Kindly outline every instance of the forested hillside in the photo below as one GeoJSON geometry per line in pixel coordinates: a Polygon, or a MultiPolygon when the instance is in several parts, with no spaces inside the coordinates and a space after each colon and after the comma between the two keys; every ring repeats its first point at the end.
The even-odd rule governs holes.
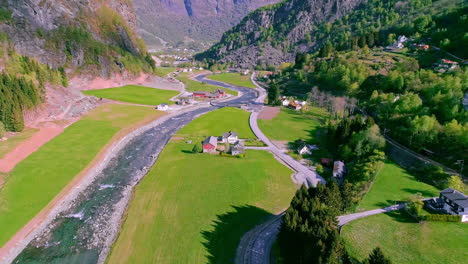
{"type": "MultiPolygon", "coordinates": [[[[295,64],[276,75],[270,82],[280,89],[283,94],[307,94],[309,100],[312,104],[334,108],[348,109],[348,116],[353,105],[344,99],[345,106],[338,107],[334,96],[345,96],[357,99],[357,106],[366,114],[371,116],[380,127],[380,131],[418,152],[439,161],[456,170],[461,169],[460,160],[468,160],[468,115],[463,100],[468,88],[468,72],[465,62],[467,40],[463,33],[468,27],[467,6],[460,6],[434,15],[422,14],[385,30],[357,36],[349,42],[343,41],[331,41],[324,45],[317,54],[300,54],[296,57],[295,64]],[[409,39],[403,48],[386,51],[381,48],[396,38],[404,33],[409,39]],[[391,39],[382,41],[379,36],[385,36],[391,39]]],[[[353,147],[340,146],[339,157],[351,161],[348,156],[356,156],[357,150],[353,147]]],[[[426,172],[426,180],[443,187],[444,179],[434,179],[426,172]]],[[[350,129],[348,124],[345,132],[350,129]]]]}
{"type": "Polygon", "coordinates": [[[45,100],[45,86],[50,85],[68,86],[67,75],[87,75],[107,78],[116,73],[134,75],[144,72],[152,72],[154,68],[154,62],[148,54],[144,43],[134,32],[136,24],[131,1],[123,0],[102,1],[98,0],[74,1],[50,0],[0,0],[0,122],[0,126],[9,131],[21,131],[23,127],[23,111],[35,107],[45,100]]]}
{"type": "MultiPolygon", "coordinates": [[[[278,4],[259,9],[249,15],[238,25],[223,35],[221,41],[205,52],[196,57],[200,60],[215,61],[245,67],[259,66],[263,68],[269,65],[278,65],[284,62],[293,61],[297,53],[308,53],[315,52],[327,43],[331,43],[336,49],[343,50],[358,46],[362,47],[366,44],[371,45],[388,45],[394,41],[396,34],[403,34],[413,30],[413,27],[426,27],[428,22],[427,18],[462,3],[464,0],[409,0],[405,1],[395,0],[384,1],[376,0],[363,1],[355,0],[315,1],[310,0],[304,1],[286,0],[278,4]],[[414,21],[414,25],[407,26],[414,21]],[[418,21],[413,20],[418,17],[418,21]]],[[[438,32],[433,36],[435,42],[445,38],[444,32],[438,32]]],[[[445,43],[447,47],[458,45],[453,43],[445,43]]],[[[454,17],[439,23],[449,23],[454,17]]],[[[463,31],[459,33],[463,35],[463,31]]]]}

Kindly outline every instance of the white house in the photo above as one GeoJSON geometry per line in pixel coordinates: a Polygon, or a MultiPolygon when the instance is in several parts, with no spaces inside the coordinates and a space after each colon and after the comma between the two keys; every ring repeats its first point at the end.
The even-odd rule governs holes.
{"type": "Polygon", "coordinates": [[[221,140],[224,143],[234,144],[235,143],[238,141],[238,134],[234,132],[230,131],[226,133],[223,133],[221,140]]]}
{"type": "Polygon", "coordinates": [[[333,171],[333,177],[336,178],[342,178],[345,172],[345,164],[341,161],[336,161],[334,162],[333,171]]]}
{"type": "Polygon", "coordinates": [[[313,150],[317,150],[318,148],[318,146],[317,145],[313,145],[301,144],[297,150],[300,155],[311,155],[313,150]]]}
{"type": "Polygon", "coordinates": [[[290,102],[289,100],[285,99],[282,101],[282,105],[284,106],[288,106],[290,102]]]}
{"type": "Polygon", "coordinates": [[[169,107],[167,104],[164,103],[159,105],[155,108],[158,110],[163,111],[167,111],[169,107]]]}

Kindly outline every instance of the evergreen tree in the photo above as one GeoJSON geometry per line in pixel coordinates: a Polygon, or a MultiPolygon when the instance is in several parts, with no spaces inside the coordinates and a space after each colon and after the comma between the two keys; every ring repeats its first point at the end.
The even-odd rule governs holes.
{"type": "Polygon", "coordinates": [[[345,180],[341,186],[340,187],[341,196],[342,200],[342,210],[343,212],[349,209],[353,206],[355,198],[355,193],[353,187],[353,185],[346,180],[345,180]]]}
{"type": "Polygon", "coordinates": [[[203,150],[201,142],[199,142],[195,144],[194,145],[192,149],[192,153],[201,153],[203,150]]]}
{"type": "Polygon", "coordinates": [[[269,88],[268,91],[268,104],[273,105],[280,105],[280,92],[279,87],[276,83],[272,83],[269,88]]]}
{"type": "Polygon", "coordinates": [[[378,247],[376,247],[370,254],[368,260],[367,259],[368,264],[391,264],[392,262],[383,254],[382,250],[378,247]]]}

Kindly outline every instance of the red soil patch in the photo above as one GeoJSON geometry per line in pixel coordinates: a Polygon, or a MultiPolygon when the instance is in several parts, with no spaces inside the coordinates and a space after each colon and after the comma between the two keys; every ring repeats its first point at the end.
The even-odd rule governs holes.
{"type": "Polygon", "coordinates": [[[58,125],[52,122],[48,122],[39,127],[39,131],[30,138],[22,142],[13,150],[5,155],[0,161],[0,172],[8,172],[12,170],[18,163],[27,157],[38,149],[43,145],[52,139],[59,134],[63,132],[65,126],[61,125],[58,125]]]}
{"type": "Polygon", "coordinates": [[[280,108],[278,107],[264,107],[261,111],[258,116],[258,119],[269,120],[273,119],[277,115],[279,114],[280,110],[280,108]]]}

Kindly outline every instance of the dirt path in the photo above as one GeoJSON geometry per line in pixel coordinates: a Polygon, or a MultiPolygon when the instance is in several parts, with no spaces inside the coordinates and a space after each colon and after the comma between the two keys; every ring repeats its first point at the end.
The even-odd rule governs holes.
{"type": "Polygon", "coordinates": [[[43,145],[64,131],[64,126],[52,122],[48,122],[39,127],[39,131],[35,133],[32,137],[22,142],[14,149],[10,152],[5,155],[0,161],[0,172],[9,172],[20,162],[38,149],[43,145]]]}
{"type": "Polygon", "coordinates": [[[32,219],[15,234],[0,250],[0,263],[9,263],[4,259],[11,255],[11,253],[19,248],[24,248],[28,242],[25,241],[26,238],[46,221],[51,212],[59,206],[69,194],[72,190],[80,188],[80,184],[101,161],[109,154],[110,150],[114,148],[116,144],[129,134],[136,130],[165,116],[165,115],[156,117],[148,118],[130,127],[125,128],[121,130],[111,139],[86,168],[73,178],[48,205],[44,208],[32,219]]]}

